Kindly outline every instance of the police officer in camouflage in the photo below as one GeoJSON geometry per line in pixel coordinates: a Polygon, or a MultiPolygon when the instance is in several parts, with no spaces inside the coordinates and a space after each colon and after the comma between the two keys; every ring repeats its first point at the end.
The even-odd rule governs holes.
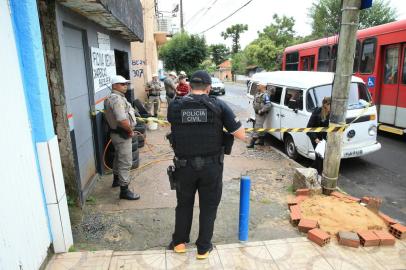
{"type": "Polygon", "coordinates": [[[160,107],[160,98],[161,84],[158,79],[158,75],[156,74],[152,74],[152,79],[151,81],[147,83],[146,88],[148,100],[148,107],[150,110],[153,105],[153,116],[157,118],[160,107]]]}
{"type": "Polygon", "coordinates": [[[119,198],[129,200],[138,200],[141,196],[127,189],[131,180],[130,171],[132,164],[132,138],[134,135],[133,129],[136,124],[135,112],[130,103],[126,100],[125,95],[127,91],[129,81],[121,76],[117,75],[112,77],[112,92],[105,101],[105,117],[110,129],[110,137],[115,150],[113,165],[113,173],[114,175],[112,187],[120,186],[120,193],[119,198]]]}
{"type": "Polygon", "coordinates": [[[222,101],[208,95],[211,88],[211,76],[205,71],[197,71],[190,77],[191,93],[182,97],[176,97],[169,105],[167,118],[171,125],[170,141],[175,153],[174,162],[176,168],[173,175],[176,182],[176,189],[177,203],[175,221],[175,228],[169,248],[178,253],[186,252],[186,245],[190,240],[189,236],[191,229],[196,190],[199,194],[200,215],[199,220],[199,234],[196,242],[197,248],[197,259],[206,259],[213,247],[211,242],[217,210],[222,194],[222,180],[224,153],[223,142],[223,128],[227,129],[234,137],[245,141],[245,131],[241,124],[227,104],[222,101]]]}
{"type": "MultiPolygon", "coordinates": [[[[262,128],[266,117],[271,108],[271,101],[269,93],[266,92],[266,84],[260,83],[258,85],[258,90],[254,97],[253,106],[255,113],[255,123],[254,128],[262,128]]],[[[253,132],[250,143],[247,146],[247,148],[254,148],[254,144],[260,145],[264,145],[264,135],[257,132],[253,132]]]]}

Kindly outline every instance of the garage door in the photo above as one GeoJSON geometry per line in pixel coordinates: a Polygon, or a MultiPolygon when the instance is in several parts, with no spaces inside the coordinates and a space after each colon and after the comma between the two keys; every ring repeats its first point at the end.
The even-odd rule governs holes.
{"type": "Polygon", "coordinates": [[[77,164],[79,172],[81,188],[84,189],[96,173],[94,145],[90,115],[89,94],[85,58],[83,36],[84,32],[64,25],[63,32],[63,39],[64,51],[62,61],[65,92],[71,132],[72,138],[77,155],[77,164]]]}

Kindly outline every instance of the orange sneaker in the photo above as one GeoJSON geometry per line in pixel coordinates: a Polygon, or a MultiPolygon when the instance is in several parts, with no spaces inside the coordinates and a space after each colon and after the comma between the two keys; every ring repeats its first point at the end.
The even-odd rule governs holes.
{"type": "Polygon", "coordinates": [[[176,253],[185,253],[186,251],[186,247],[185,243],[180,243],[182,244],[179,244],[175,246],[174,245],[173,251],[176,253]]]}

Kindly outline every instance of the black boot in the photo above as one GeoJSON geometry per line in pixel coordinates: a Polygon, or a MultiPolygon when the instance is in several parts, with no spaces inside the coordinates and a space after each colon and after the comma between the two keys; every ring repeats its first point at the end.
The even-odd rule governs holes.
{"type": "Polygon", "coordinates": [[[254,147],[256,140],[255,138],[252,138],[250,142],[246,147],[249,148],[254,148],[254,147]]]}
{"type": "Polygon", "coordinates": [[[263,146],[264,144],[264,138],[262,138],[260,137],[255,143],[255,145],[258,145],[263,146]]]}
{"type": "Polygon", "coordinates": [[[115,174],[113,176],[113,181],[112,185],[113,189],[115,187],[121,186],[119,184],[119,176],[115,174]]]}
{"type": "Polygon", "coordinates": [[[134,193],[128,189],[128,185],[126,186],[121,186],[120,189],[120,199],[132,200],[136,200],[140,199],[140,195],[135,193],[134,193]]]}

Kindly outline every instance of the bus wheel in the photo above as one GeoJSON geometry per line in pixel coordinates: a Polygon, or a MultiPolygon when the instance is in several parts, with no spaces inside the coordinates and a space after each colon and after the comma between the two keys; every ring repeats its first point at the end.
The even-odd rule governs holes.
{"type": "Polygon", "coordinates": [[[284,139],[285,152],[288,156],[290,158],[294,160],[296,160],[298,157],[298,153],[293,139],[291,135],[286,135],[284,139]]]}

